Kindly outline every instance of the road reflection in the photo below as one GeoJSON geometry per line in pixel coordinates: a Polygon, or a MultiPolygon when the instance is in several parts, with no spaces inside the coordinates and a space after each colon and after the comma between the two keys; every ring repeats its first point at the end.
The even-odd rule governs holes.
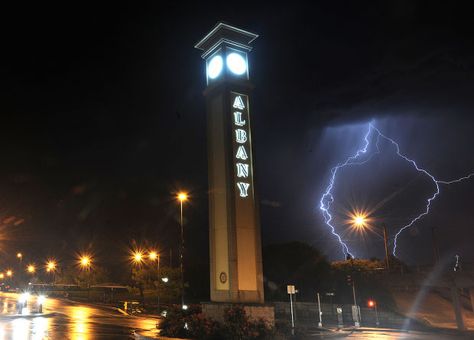
{"type": "Polygon", "coordinates": [[[13,331],[13,335],[12,339],[15,340],[20,340],[27,339],[29,334],[30,326],[31,321],[21,318],[12,321],[13,331]]]}
{"type": "Polygon", "coordinates": [[[47,338],[48,336],[49,319],[44,317],[37,317],[32,320],[33,324],[32,329],[32,340],[38,340],[47,338]]]}
{"type": "Polygon", "coordinates": [[[70,308],[72,310],[67,314],[71,316],[72,321],[70,324],[69,334],[72,340],[89,340],[90,329],[89,325],[90,321],[90,309],[86,307],[75,306],[70,308]]]}
{"type": "Polygon", "coordinates": [[[36,301],[33,297],[29,305],[33,310],[31,315],[17,316],[17,295],[10,293],[0,293],[0,340],[22,340],[59,339],[82,340],[113,339],[136,339],[133,335],[134,331],[144,332],[148,335],[156,335],[156,319],[148,317],[132,317],[120,314],[111,307],[97,307],[55,299],[48,299],[43,307],[44,314],[35,316],[36,301]]]}

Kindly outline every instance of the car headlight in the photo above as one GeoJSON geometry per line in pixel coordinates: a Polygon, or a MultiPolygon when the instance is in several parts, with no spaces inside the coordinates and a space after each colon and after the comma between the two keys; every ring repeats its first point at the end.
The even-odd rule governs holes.
{"type": "Polygon", "coordinates": [[[20,303],[24,303],[27,302],[28,298],[29,299],[30,294],[28,293],[24,293],[20,295],[19,300],[20,303]]]}
{"type": "Polygon", "coordinates": [[[44,303],[46,300],[46,296],[42,295],[39,295],[37,301],[38,304],[40,305],[44,304],[44,303]]]}

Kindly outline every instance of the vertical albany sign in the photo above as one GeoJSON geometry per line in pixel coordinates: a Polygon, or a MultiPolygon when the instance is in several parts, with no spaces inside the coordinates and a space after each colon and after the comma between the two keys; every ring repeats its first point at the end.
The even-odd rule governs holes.
{"type": "Polygon", "coordinates": [[[253,193],[252,169],[253,171],[251,152],[251,135],[249,114],[248,105],[248,97],[245,95],[232,92],[230,97],[232,105],[231,112],[233,113],[234,135],[233,147],[235,157],[234,161],[235,165],[235,171],[234,180],[236,184],[238,193],[240,198],[246,198],[253,193]]]}
{"type": "Polygon", "coordinates": [[[255,259],[258,257],[255,245],[259,243],[255,230],[257,221],[254,192],[252,155],[251,133],[249,103],[248,96],[244,94],[230,91],[231,119],[233,126],[234,184],[236,188],[235,191],[235,223],[237,254],[237,259],[238,285],[240,291],[258,291],[258,271],[257,264],[255,259]]]}

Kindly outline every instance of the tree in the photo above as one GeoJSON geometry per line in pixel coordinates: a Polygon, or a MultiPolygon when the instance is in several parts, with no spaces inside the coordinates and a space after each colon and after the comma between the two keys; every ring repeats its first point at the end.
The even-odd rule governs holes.
{"type": "Polygon", "coordinates": [[[394,305],[393,299],[384,280],[385,273],[384,262],[377,259],[351,259],[343,261],[336,261],[331,264],[331,271],[329,278],[332,284],[332,289],[336,294],[335,301],[339,303],[352,303],[353,299],[352,292],[352,285],[355,285],[358,304],[369,299],[376,299],[378,306],[393,307],[394,305]],[[351,279],[349,285],[348,275],[351,279]]]}
{"type": "Polygon", "coordinates": [[[330,265],[322,254],[318,250],[307,244],[302,242],[291,242],[287,243],[269,245],[263,248],[263,266],[265,282],[265,293],[266,299],[273,300],[283,300],[287,298],[286,285],[291,284],[295,285],[299,292],[298,298],[305,300],[314,300],[314,296],[316,292],[324,289],[325,280],[330,272],[330,265]]]}
{"type": "Polygon", "coordinates": [[[109,278],[108,272],[102,267],[95,265],[94,267],[88,270],[84,270],[76,266],[65,267],[65,268],[55,274],[57,283],[68,284],[76,284],[82,287],[87,287],[88,285],[92,285],[107,282],[109,278]]]}
{"type": "Polygon", "coordinates": [[[180,295],[180,272],[178,268],[162,267],[158,270],[157,266],[153,266],[141,265],[143,266],[133,268],[132,273],[132,278],[133,286],[139,289],[142,302],[144,301],[144,294],[145,290],[156,292],[159,294],[161,300],[165,302],[169,302],[177,300],[180,295]]]}

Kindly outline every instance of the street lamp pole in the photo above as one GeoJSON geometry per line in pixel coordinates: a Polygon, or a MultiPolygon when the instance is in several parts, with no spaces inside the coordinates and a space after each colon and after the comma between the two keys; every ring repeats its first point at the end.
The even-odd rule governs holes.
{"type": "Polygon", "coordinates": [[[185,305],[184,300],[184,294],[185,296],[184,287],[184,239],[183,206],[183,202],[187,200],[188,199],[188,195],[186,193],[180,192],[177,197],[180,202],[180,232],[181,236],[180,255],[180,265],[181,287],[181,305],[183,309],[185,305]]]}
{"type": "Polygon", "coordinates": [[[157,299],[157,308],[159,315],[160,313],[160,293],[159,288],[161,275],[160,277],[160,255],[159,253],[155,251],[151,251],[148,256],[149,259],[153,261],[155,261],[156,259],[157,265],[157,279],[156,283],[157,299]]]}
{"type": "Polygon", "coordinates": [[[23,279],[22,281],[23,274],[22,276],[23,270],[23,262],[22,264],[23,254],[20,252],[19,251],[16,255],[19,261],[18,268],[17,267],[18,275],[18,281],[21,286],[23,279]]]}
{"type": "Polygon", "coordinates": [[[390,269],[389,259],[388,242],[388,234],[387,229],[385,224],[384,223],[383,228],[384,244],[385,250],[385,254],[386,270],[389,271],[390,269]]]}
{"type": "Polygon", "coordinates": [[[184,238],[183,217],[183,199],[180,199],[180,221],[181,237],[180,258],[180,266],[181,286],[181,302],[182,308],[184,305],[184,267],[183,263],[184,251],[184,238]]]}
{"type": "Polygon", "coordinates": [[[157,272],[158,276],[157,285],[157,306],[158,312],[160,315],[160,293],[159,289],[160,281],[160,256],[158,253],[157,262],[157,272]]]}
{"type": "Polygon", "coordinates": [[[378,313],[377,308],[377,304],[375,301],[374,305],[376,320],[376,325],[378,328],[380,324],[379,321],[378,313]]]}

